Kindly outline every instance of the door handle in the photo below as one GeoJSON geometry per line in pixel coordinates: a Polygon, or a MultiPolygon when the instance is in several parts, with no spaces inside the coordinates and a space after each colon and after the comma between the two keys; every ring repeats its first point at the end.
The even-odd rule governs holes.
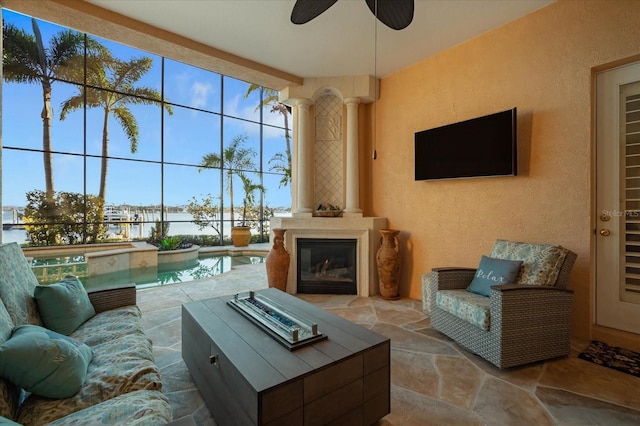
{"type": "Polygon", "coordinates": [[[219,368],[219,355],[217,354],[209,356],[209,360],[210,364],[214,365],[214,366],[219,368]]]}
{"type": "Polygon", "coordinates": [[[608,229],[604,228],[599,231],[600,235],[605,236],[609,236],[611,233],[612,232],[608,229]]]}

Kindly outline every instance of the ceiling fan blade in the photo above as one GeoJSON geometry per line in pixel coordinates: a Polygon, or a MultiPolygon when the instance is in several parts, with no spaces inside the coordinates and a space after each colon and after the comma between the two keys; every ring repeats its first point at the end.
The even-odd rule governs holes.
{"type": "Polygon", "coordinates": [[[366,0],[367,5],[371,11],[382,23],[395,30],[400,30],[405,28],[412,22],[414,14],[414,0],[366,0]],[[376,9],[376,2],[377,4],[377,12],[376,9]]]}
{"type": "Polygon", "coordinates": [[[298,25],[306,23],[315,18],[328,9],[338,1],[336,0],[297,0],[292,10],[291,17],[291,22],[298,25]]]}

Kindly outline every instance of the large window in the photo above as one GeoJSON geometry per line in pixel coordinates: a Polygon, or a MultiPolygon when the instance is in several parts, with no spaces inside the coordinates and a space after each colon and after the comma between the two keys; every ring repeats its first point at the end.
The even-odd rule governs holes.
{"type": "Polygon", "coordinates": [[[269,218],[275,213],[291,209],[290,170],[290,111],[278,102],[275,91],[50,23],[3,9],[2,14],[4,26],[2,106],[2,178],[3,242],[17,241],[34,245],[74,244],[180,236],[204,244],[228,244],[231,227],[242,223],[251,226],[255,242],[267,240],[269,218]]]}

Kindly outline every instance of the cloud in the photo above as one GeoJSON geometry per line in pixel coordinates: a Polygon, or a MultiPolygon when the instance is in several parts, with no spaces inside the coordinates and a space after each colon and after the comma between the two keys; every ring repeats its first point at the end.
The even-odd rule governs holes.
{"type": "Polygon", "coordinates": [[[190,104],[194,107],[204,109],[207,104],[208,96],[214,91],[214,87],[209,83],[205,83],[196,81],[191,86],[191,100],[190,104]]]}

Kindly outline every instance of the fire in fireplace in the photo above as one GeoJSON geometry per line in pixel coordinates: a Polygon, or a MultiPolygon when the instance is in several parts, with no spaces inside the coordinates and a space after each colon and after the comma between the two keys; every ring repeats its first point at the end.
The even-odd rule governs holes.
{"type": "Polygon", "coordinates": [[[297,292],[309,294],[357,294],[356,264],[357,248],[357,239],[352,239],[297,238],[297,292]]]}

